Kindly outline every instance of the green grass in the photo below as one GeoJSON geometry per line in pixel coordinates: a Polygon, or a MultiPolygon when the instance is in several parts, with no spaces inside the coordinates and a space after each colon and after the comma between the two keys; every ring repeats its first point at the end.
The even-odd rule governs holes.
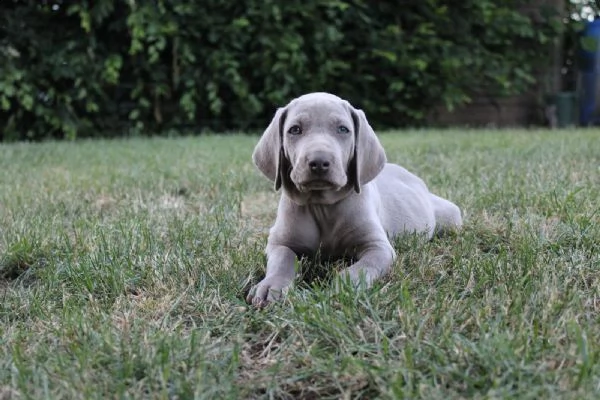
{"type": "Polygon", "coordinates": [[[355,293],[347,288],[336,294],[325,281],[340,265],[302,265],[305,277],[281,304],[255,311],[243,301],[246,292],[264,273],[263,249],[268,228],[273,221],[278,196],[251,163],[250,156],[258,137],[237,135],[178,138],[0,145],[0,398],[64,399],[125,398],[164,399],[215,398],[445,398],[599,398],[600,392],[600,134],[598,130],[520,131],[417,131],[380,134],[390,161],[400,163],[424,178],[434,192],[455,201],[464,211],[464,231],[423,244],[411,237],[396,242],[399,256],[392,273],[371,290],[355,293]]]}

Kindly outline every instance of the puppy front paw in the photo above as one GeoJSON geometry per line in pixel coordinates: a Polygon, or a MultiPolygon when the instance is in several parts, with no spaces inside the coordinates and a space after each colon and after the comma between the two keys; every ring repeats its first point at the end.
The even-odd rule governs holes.
{"type": "Polygon", "coordinates": [[[275,276],[264,279],[252,288],[246,298],[247,303],[259,308],[263,308],[271,302],[280,301],[289,289],[292,283],[293,282],[280,277],[275,276]]]}
{"type": "Polygon", "coordinates": [[[375,279],[371,271],[368,268],[353,266],[340,271],[337,279],[339,283],[343,282],[352,286],[356,288],[367,288],[371,287],[375,279]]]}

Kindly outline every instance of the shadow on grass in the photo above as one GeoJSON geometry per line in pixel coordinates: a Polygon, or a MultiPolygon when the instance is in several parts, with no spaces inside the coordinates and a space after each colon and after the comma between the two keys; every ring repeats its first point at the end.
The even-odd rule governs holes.
{"type": "Polygon", "coordinates": [[[47,252],[39,248],[30,240],[23,238],[9,246],[5,254],[0,255],[0,282],[8,283],[18,281],[24,284],[29,285],[33,283],[36,279],[36,269],[43,268],[48,264],[48,256],[47,252]]]}
{"type": "MultiPolygon", "coordinates": [[[[312,257],[302,257],[296,264],[297,273],[296,282],[300,286],[308,288],[315,287],[324,287],[330,285],[337,273],[352,263],[352,259],[330,260],[323,260],[319,255],[312,257]]],[[[239,297],[245,300],[252,287],[264,279],[265,275],[266,257],[263,265],[255,270],[244,283],[239,293],[239,297]]]]}

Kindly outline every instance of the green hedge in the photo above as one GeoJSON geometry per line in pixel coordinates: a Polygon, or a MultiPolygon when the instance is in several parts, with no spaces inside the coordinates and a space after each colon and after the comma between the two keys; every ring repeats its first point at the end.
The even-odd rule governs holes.
{"type": "Polygon", "coordinates": [[[263,128],[277,106],[300,94],[311,91],[333,91],[365,109],[377,126],[400,126],[421,124],[436,103],[454,107],[469,100],[469,94],[481,90],[502,94],[519,93],[534,82],[533,67],[547,59],[549,44],[560,30],[560,21],[551,15],[536,24],[517,11],[524,0],[411,0],[399,1],[323,0],[204,0],[196,2],[173,0],[101,0],[74,2],[63,0],[3,0],[0,5],[0,127],[2,139],[9,140],[118,135],[134,132],[165,132],[174,128],[211,129],[217,131],[263,128]]]}

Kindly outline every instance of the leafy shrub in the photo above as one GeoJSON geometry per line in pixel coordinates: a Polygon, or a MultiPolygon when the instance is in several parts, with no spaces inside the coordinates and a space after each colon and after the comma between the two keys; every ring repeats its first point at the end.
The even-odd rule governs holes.
{"type": "Polygon", "coordinates": [[[4,60],[0,65],[0,127],[3,140],[119,135],[129,132],[165,132],[172,128],[190,127],[222,131],[263,127],[278,105],[284,104],[291,98],[309,91],[332,91],[364,109],[377,126],[399,126],[420,124],[434,105],[457,106],[469,100],[469,95],[480,90],[501,94],[521,93],[534,82],[533,70],[548,55],[547,46],[559,32],[560,24],[553,15],[535,23],[518,11],[524,0],[464,0],[418,0],[369,2],[362,0],[264,0],[187,2],[179,0],[159,0],[152,2],[105,0],[72,3],[62,0],[9,0],[0,2],[0,54],[4,60]]]}

